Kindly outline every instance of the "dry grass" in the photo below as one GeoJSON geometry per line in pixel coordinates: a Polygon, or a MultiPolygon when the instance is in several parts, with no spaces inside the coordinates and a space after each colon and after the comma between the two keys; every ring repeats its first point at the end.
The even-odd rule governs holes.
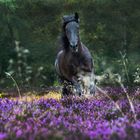
{"type": "Polygon", "coordinates": [[[42,99],[40,98],[45,99],[52,98],[57,100],[61,99],[61,93],[59,92],[50,91],[49,93],[42,95],[35,95],[32,93],[27,93],[27,96],[22,96],[22,98],[16,97],[10,97],[11,100],[17,100],[18,99],[20,101],[33,102],[31,101],[42,99]]]}

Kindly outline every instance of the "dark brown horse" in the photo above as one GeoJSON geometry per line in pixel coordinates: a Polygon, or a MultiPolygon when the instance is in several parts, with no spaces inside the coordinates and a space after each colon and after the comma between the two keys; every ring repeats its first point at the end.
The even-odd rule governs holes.
{"type": "Polygon", "coordinates": [[[57,57],[55,63],[55,67],[60,79],[63,84],[63,92],[62,90],[63,95],[66,95],[71,93],[70,89],[68,88],[70,84],[71,85],[75,88],[77,94],[78,93],[79,95],[84,94],[94,94],[95,92],[94,76],[93,69],[93,62],[92,57],[87,47],[80,41],[79,32],[79,17],[77,13],[76,13],[73,15],[64,16],[63,18],[62,37],[62,48],[57,55],[57,57]]]}

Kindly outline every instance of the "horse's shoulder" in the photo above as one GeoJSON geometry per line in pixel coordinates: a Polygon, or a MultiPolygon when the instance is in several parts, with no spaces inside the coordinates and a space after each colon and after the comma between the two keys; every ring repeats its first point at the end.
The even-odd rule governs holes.
{"type": "Polygon", "coordinates": [[[60,59],[64,59],[64,58],[66,55],[65,50],[60,50],[57,55],[57,58],[60,59]]]}
{"type": "Polygon", "coordinates": [[[64,52],[63,50],[60,50],[57,55],[58,56],[62,55],[64,52]]]}
{"type": "Polygon", "coordinates": [[[82,53],[85,58],[92,58],[91,54],[88,48],[83,44],[82,45],[82,49],[83,49],[82,53]]]}

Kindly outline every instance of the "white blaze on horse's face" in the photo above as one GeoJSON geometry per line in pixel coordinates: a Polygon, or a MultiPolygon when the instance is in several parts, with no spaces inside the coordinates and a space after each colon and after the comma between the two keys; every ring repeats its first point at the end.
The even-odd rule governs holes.
{"type": "Polygon", "coordinates": [[[79,24],[77,22],[73,21],[68,23],[67,24],[65,28],[66,35],[68,39],[70,46],[70,50],[71,48],[72,52],[78,52],[78,46],[79,32],[79,24]]]}

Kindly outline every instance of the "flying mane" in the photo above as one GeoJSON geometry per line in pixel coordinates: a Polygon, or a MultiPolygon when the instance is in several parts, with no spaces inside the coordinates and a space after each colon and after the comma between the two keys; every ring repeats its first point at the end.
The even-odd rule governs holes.
{"type": "Polygon", "coordinates": [[[61,38],[62,48],[67,51],[68,49],[69,51],[69,42],[67,37],[65,33],[65,28],[66,24],[64,22],[62,28],[62,33],[61,38]]]}

